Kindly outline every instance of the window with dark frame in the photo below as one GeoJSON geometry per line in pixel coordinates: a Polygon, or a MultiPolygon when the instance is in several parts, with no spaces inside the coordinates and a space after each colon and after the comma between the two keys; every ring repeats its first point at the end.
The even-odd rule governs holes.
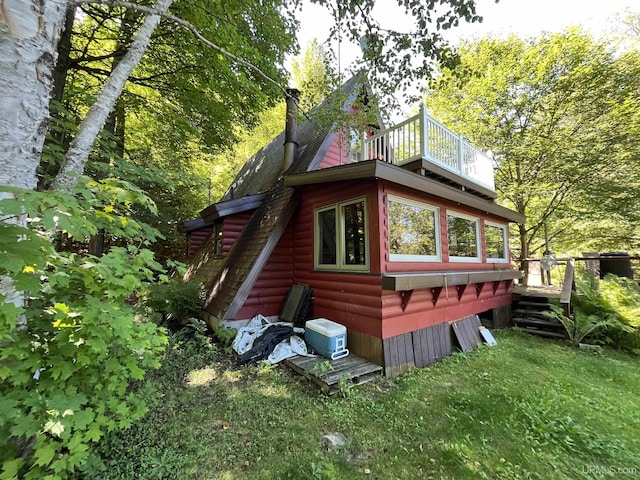
{"type": "Polygon", "coordinates": [[[217,257],[221,257],[223,254],[223,224],[221,220],[218,220],[214,225],[212,234],[214,235],[214,255],[217,257]]]}
{"type": "Polygon", "coordinates": [[[359,199],[354,201],[342,202],[331,206],[316,210],[315,219],[316,236],[315,241],[315,267],[321,269],[367,270],[368,264],[366,213],[365,199],[359,199]]]}

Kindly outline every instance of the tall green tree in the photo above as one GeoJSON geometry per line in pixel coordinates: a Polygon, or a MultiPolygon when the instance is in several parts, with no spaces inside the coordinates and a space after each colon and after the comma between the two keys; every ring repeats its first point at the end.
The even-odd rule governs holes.
{"type": "Polygon", "coordinates": [[[292,62],[292,67],[293,83],[301,90],[300,107],[304,110],[308,110],[322,102],[322,99],[332,91],[336,81],[335,75],[332,71],[328,54],[323,47],[319,44],[317,39],[313,38],[309,43],[302,54],[292,62]]]}
{"type": "Polygon", "coordinates": [[[527,216],[526,224],[517,226],[519,258],[541,254],[544,249],[544,226],[548,225],[550,240],[565,250],[637,246],[638,211],[635,207],[640,199],[640,186],[636,167],[640,152],[639,138],[640,119],[637,106],[640,99],[640,57],[636,51],[619,52],[611,42],[597,39],[575,28],[565,32],[524,39],[513,36],[506,39],[487,38],[463,45],[460,50],[460,66],[455,69],[444,69],[438,82],[432,84],[426,98],[427,106],[437,118],[461,132],[474,143],[494,154],[496,187],[501,202],[527,216]],[[616,230],[621,238],[594,237],[610,227],[613,220],[625,226],[616,230]],[[576,239],[577,231],[587,228],[594,230],[582,232],[576,239]],[[587,236],[599,242],[586,241],[587,236]],[[606,228],[593,229],[599,224],[606,228]]]}

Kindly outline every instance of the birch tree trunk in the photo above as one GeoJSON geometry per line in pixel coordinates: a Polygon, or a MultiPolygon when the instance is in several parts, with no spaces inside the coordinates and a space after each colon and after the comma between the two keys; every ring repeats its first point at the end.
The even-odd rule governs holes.
{"type": "MultiPolygon", "coordinates": [[[[149,14],[138,31],[127,53],[120,61],[107,80],[102,91],[84,119],[71,145],[59,172],[52,186],[55,190],[70,192],[77,182],[77,177],[83,173],[91,150],[96,138],[106,121],[118,98],[121,93],[128,78],[135,67],[139,63],[147,48],[153,32],[160,21],[160,15],[154,14],[149,14]]],[[[166,12],[174,0],[157,0],[153,8],[160,14],[166,12]]]]}
{"type": "Polygon", "coordinates": [[[37,184],[36,171],[39,164],[49,118],[49,101],[58,40],[64,23],[68,0],[0,0],[0,185],[16,186],[33,190],[37,184]]]}
{"type": "MultiPolygon", "coordinates": [[[[49,101],[58,40],[64,23],[67,0],[42,0],[38,1],[18,0],[0,0],[0,187],[7,186],[35,189],[37,182],[36,171],[39,164],[49,119],[49,101]]],[[[23,293],[15,289],[11,278],[0,275],[0,295],[4,297],[4,301],[20,306],[25,302],[23,293]]],[[[8,217],[0,211],[0,221],[25,225],[26,217],[8,217]]],[[[9,193],[0,191],[0,199],[11,197],[9,193]]],[[[23,319],[16,319],[20,324],[23,319]]]]}

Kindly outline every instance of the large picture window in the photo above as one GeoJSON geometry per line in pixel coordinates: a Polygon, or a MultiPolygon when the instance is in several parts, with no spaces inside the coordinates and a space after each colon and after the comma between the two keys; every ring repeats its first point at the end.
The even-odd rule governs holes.
{"type": "Polygon", "coordinates": [[[502,262],[508,262],[507,226],[491,222],[485,221],[485,241],[487,262],[495,263],[502,262]]]}
{"type": "Polygon", "coordinates": [[[447,231],[449,255],[449,260],[453,262],[458,261],[480,261],[479,222],[478,218],[455,212],[447,212],[447,231]]]}
{"type": "Polygon", "coordinates": [[[320,269],[368,270],[368,238],[365,199],[358,199],[332,205],[315,211],[315,267],[320,269]]]}
{"type": "Polygon", "coordinates": [[[432,206],[395,196],[389,194],[387,207],[388,215],[389,249],[389,260],[394,261],[439,261],[441,257],[440,252],[439,217],[438,208],[432,206]]]}

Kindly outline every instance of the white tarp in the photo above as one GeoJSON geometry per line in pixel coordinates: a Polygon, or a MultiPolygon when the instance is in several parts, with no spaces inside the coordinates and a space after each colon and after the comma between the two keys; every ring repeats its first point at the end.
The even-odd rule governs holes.
{"type": "MultiPolygon", "coordinates": [[[[295,333],[304,335],[304,328],[293,327],[293,323],[281,322],[270,322],[264,315],[259,314],[251,319],[246,326],[239,329],[232,344],[233,349],[239,356],[251,350],[255,340],[261,336],[271,325],[282,325],[292,327],[295,333]]],[[[268,358],[268,361],[273,364],[278,363],[287,358],[297,355],[310,356],[307,350],[304,340],[299,335],[293,335],[278,344],[268,358]]]]}

